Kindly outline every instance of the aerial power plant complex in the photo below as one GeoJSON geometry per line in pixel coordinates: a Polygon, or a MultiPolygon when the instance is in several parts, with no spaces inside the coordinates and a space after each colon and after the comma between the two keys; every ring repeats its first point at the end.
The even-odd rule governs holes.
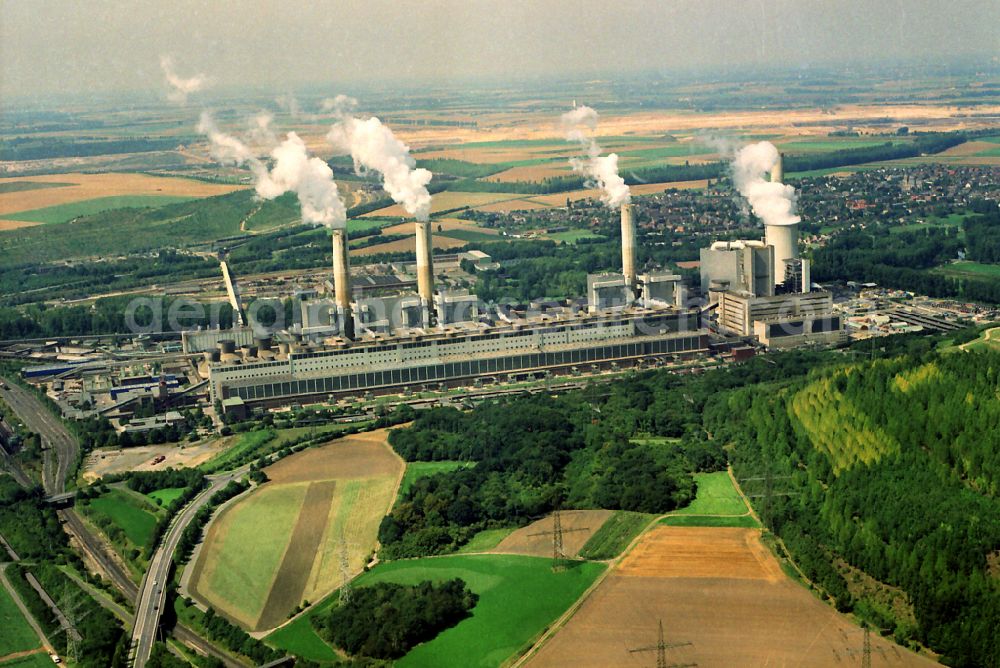
{"type": "MultiPolygon", "coordinates": [[[[585,303],[568,296],[562,302],[514,306],[486,305],[470,293],[435,289],[429,197],[413,207],[416,257],[416,294],[407,288],[370,295],[352,286],[347,224],[331,226],[333,281],[322,298],[314,291],[299,296],[301,322],[278,332],[255,331],[242,306],[236,282],[224,261],[221,272],[239,325],[232,330],[187,332],[183,338],[185,352],[205,355],[200,367],[214,400],[268,406],[311,398],[398,393],[409,388],[432,388],[522,380],[647,364],[656,364],[709,351],[712,340],[751,341],[774,348],[841,342],[845,336],[840,316],[834,312],[831,293],[811,288],[808,261],[799,257],[793,189],[781,182],[781,157],[769,143],[769,152],[754,154],[741,173],[740,155],[734,165],[735,183],[765,224],[763,239],[720,241],[701,251],[701,300],[691,300],[680,276],[666,271],[637,271],[635,214],[627,188],[617,173],[617,156],[599,157],[597,144],[575,131],[569,136],[589,147],[589,160],[573,164],[601,187],[606,205],[620,211],[621,272],[588,275],[585,303]],[[760,177],[768,169],[770,182],[760,177]]],[[[412,171],[386,179],[385,186],[399,202],[416,201],[425,190],[412,171]]],[[[570,113],[579,117],[589,108],[581,107],[570,113]]]]}

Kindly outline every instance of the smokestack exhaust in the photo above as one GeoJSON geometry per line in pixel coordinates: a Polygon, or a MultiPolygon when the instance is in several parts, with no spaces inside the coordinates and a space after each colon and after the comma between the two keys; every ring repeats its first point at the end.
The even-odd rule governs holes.
{"type": "Polygon", "coordinates": [[[427,314],[428,324],[433,324],[434,298],[431,221],[417,221],[415,224],[418,294],[427,314]]]}
{"type": "Polygon", "coordinates": [[[634,300],[637,296],[637,282],[635,264],[635,228],[633,214],[633,205],[629,203],[624,203],[621,208],[622,265],[622,271],[626,286],[634,300]]]}
{"type": "Polygon", "coordinates": [[[348,250],[348,241],[346,229],[334,229],[331,234],[332,240],[333,267],[336,307],[342,323],[342,334],[348,338],[354,339],[353,315],[351,311],[350,298],[351,293],[350,280],[350,270],[348,250]]]}

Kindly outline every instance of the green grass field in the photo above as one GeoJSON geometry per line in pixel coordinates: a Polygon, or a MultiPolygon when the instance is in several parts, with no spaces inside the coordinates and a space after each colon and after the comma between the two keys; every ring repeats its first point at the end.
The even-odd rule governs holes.
{"type": "Polygon", "coordinates": [[[497,529],[486,529],[478,532],[464,545],[457,550],[457,554],[464,554],[482,552],[488,551],[497,546],[500,542],[514,531],[514,527],[497,529]]]}
{"type": "Polygon", "coordinates": [[[996,278],[1000,278],[1000,264],[987,264],[968,261],[960,261],[945,265],[936,269],[939,273],[996,278]]]}
{"type": "Polygon", "coordinates": [[[130,195],[128,196],[113,196],[92,199],[38,209],[7,214],[3,215],[5,219],[44,223],[63,223],[78,217],[94,215],[109,210],[128,208],[152,208],[189,201],[197,198],[175,196],[157,195],[130,195]]]}
{"type": "Polygon", "coordinates": [[[157,490],[146,495],[149,498],[155,503],[159,501],[161,506],[165,508],[182,495],[186,488],[167,488],[165,489],[157,490]]]}
{"type": "Polygon", "coordinates": [[[634,437],[629,441],[638,445],[657,446],[667,446],[679,443],[682,439],[671,437],[659,437],[652,436],[648,437],[634,437]]]}
{"type": "Polygon", "coordinates": [[[271,429],[264,429],[241,433],[233,445],[223,452],[213,457],[200,467],[207,471],[213,471],[222,470],[231,462],[235,461],[244,454],[257,449],[276,437],[278,431],[271,429]]]}
{"type": "Polygon", "coordinates": [[[0,657],[16,652],[26,651],[41,647],[40,640],[20,611],[6,587],[0,586],[0,657]]]}
{"type": "Polygon", "coordinates": [[[412,462],[407,462],[405,472],[399,490],[398,496],[402,497],[405,493],[416,480],[423,477],[433,475],[437,473],[451,471],[461,468],[473,465],[471,462],[452,461],[416,461],[412,462]]]}
{"type": "Polygon", "coordinates": [[[751,516],[728,517],[718,516],[699,516],[673,515],[660,520],[660,524],[670,526],[701,527],[726,527],[749,528],[759,528],[759,523],[751,516]]]}
{"type": "Polygon", "coordinates": [[[265,603],[270,587],[288,543],[306,493],[307,484],[260,488],[233,508],[222,518],[226,539],[211,556],[214,569],[206,575],[207,581],[199,581],[199,592],[210,596],[212,604],[231,613],[241,611],[251,624],[256,621],[265,603]]]}
{"type": "Polygon", "coordinates": [[[26,180],[24,181],[13,181],[0,183],[0,194],[14,192],[20,192],[41,189],[65,187],[76,185],[72,183],[34,181],[26,180]]]}
{"type": "Polygon", "coordinates": [[[591,537],[579,552],[579,556],[589,559],[611,559],[619,555],[640,532],[652,521],[654,515],[627,511],[616,511],[591,537]]]}
{"type": "MultiPolygon", "coordinates": [[[[601,563],[579,562],[567,570],[553,573],[549,559],[506,555],[467,555],[399,561],[381,564],[355,581],[356,588],[378,582],[415,584],[425,580],[439,581],[459,577],[480,597],[471,617],[416,648],[394,664],[400,667],[466,668],[498,666],[517,653],[525,650],[538,634],[581,595],[605,568],[601,563]]],[[[317,637],[308,619],[335,604],[335,594],[322,603],[313,611],[267,637],[269,643],[311,660],[331,662],[336,658],[334,652],[317,637]]]]}
{"type": "Polygon", "coordinates": [[[696,497],[693,502],[684,508],[677,510],[675,514],[692,515],[741,515],[747,512],[747,507],[735,489],[727,471],[695,474],[697,489],[696,497]]]}
{"type": "Polygon", "coordinates": [[[563,243],[575,243],[580,240],[587,239],[600,239],[604,236],[586,230],[578,229],[575,229],[562,232],[547,234],[546,237],[555,241],[563,243]]]}
{"type": "Polygon", "coordinates": [[[157,519],[154,513],[142,507],[140,501],[125,490],[111,488],[109,492],[89,501],[86,505],[87,512],[96,518],[102,516],[108,519],[114,524],[120,527],[128,541],[135,546],[140,548],[146,544],[152,535],[157,519]]]}
{"type": "Polygon", "coordinates": [[[43,652],[38,653],[0,663],[0,667],[5,668],[50,668],[54,665],[47,653],[43,652]]]}

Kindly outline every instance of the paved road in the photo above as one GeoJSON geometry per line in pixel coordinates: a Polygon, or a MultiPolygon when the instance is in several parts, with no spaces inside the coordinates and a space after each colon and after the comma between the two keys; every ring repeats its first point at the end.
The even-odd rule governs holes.
{"type": "Polygon", "coordinates": [[[175,516],[152,558],[137,599],[131,646],[132,665],[136,668],[143,668],[149,659],[156,636],[162,610],[166,600],[167,581],[170,574],[172,558],[184,531],[201,508],[210,500],[211,496],[224,487],[231,481],[239,479],[249,471],[249,464],[233,471],[209,478],[210,485],[175,516]]]}
{"type": "MultiPolygon", "coordinates": [[[[70,467],[76,460],[79,447],[76,439],[36,396],[5,379],[0,378],[9,389],[0,388],[0,395],[28,428],[40,434],[49,449],[43,464],[43,485],[48,495],[65,492],[65,483],[70,467]]],[[[68,532],[72,534],[97,567],[130,601],[135,602],[139,594],[139,589],[115,559],[107,553],[103,541],[92,533],[73,509],[57,511],[68,532]]],[[[216,657],[230,668],[237,668],[242,665],[190,629],[178,624],[172,633],[178,640],[204,654],[216,657]]],[[[245,467],[237,472],[242,476],[249,468],[245,467]]]]}

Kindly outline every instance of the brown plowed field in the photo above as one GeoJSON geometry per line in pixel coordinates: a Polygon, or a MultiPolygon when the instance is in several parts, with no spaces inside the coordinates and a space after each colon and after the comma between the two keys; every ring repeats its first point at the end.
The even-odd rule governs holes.
{"type": "MultiPolygon", "coordinates": [[[[813,596],[808,590],[787,578],[770,552],[760,543],[757,529],[658,526],[648,533],[584,602],[566,624],[526,663],[533,668],[563,666],[575,668],[655,665],[655,651],[628,652],[632,649],[656,645],[658,621],[663,621],[667,643],[692,643],[668,650],[668,663],[694,663],[702,667],[800,666],[815,667],[859,666],[863,634],[850,620],[813,596]]],[[[931,666],[939,664],[895,645],[873,635],[874,666],[931,666]]]]}
{"type": "MultiPolygon", "coordinates": [[[[515,531],[502,540],[491,552],[549,557],[553,556],[553,538],[550,532],[553,530],[553,518],[549,516],[515,531]]],[[[590,538],[614,512],[607,510],[574,510],[561,512],[561,524],[563,531],[563,551],[567,556],[574,557],[590,538]]]]}

